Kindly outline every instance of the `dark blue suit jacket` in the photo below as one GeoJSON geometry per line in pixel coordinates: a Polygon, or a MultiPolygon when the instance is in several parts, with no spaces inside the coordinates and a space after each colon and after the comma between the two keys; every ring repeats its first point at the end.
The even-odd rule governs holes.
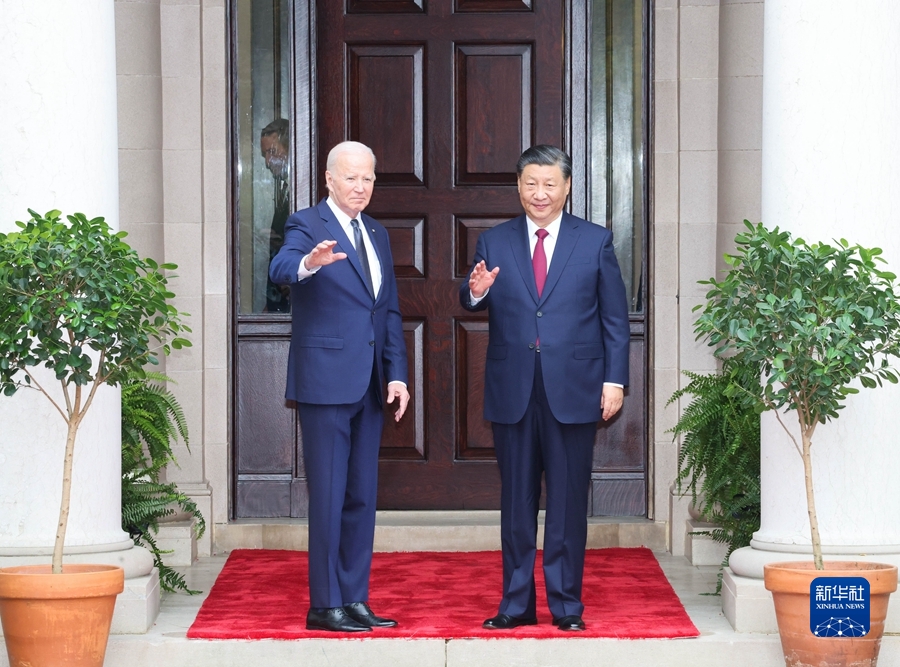
{"type": "Polygon", "coordinates": [[[472,307],[467,280],[460,290],[461,305],[468,310],[489,309],[489,340],[486,360],[484,417],[491,422],[514,424],[523,417],[532,391],[536,351],[532,347],[539,336],[542,371],[550,409],[561,423],[587,423],[601,420],[600,400],[604,381],[627,385],[630,335],[627,299],[609,230],[564,212],[542,296],[538,297],[533,272],[526,219],[524,214],[484,232],[478,239],[474,263],[484,260],[488,271],[499,266],[501,270],[484,300],[472,307]]]}
{"type": "Polygon", "coordinates": [[[300,402],[318,404],[351,404],[361,399],[370,384],[374,358],[380,382],[407,381],[407,359],[391,252],[387,230],[370,216],[361,213],[360,220],[367,228],[380,261],[383,277],[381,289],[374,301],[366,285],[356,251],[324,199],[318,205],[291,214],[285,225],[285,243],[270,263],[270,277],[274,283],[291,285],[292,336],[289,355],[286,398],[300,402]],[[348,258],[323,267],[312,278],[299,282],[297,274],[301,259],[323,240],[337,240],[333,252],[345,252],[348,258]]]}

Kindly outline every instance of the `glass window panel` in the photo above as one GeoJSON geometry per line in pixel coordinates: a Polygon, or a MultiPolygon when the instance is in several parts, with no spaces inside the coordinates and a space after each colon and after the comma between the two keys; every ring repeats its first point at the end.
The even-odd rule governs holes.
{"type": "Polygon", "coordinates": [[[644,223],[644,126],[642,113],[644,84],[643,57],[643,0],[594,0],[592,7],[591,32],[591,166],[592,182],[590,208],[591,219],[597,222],[604,221],[614,234],[614,245],[625,283],[631,312],[640,314],[644,309],[642,298],[644,223]]]}
{"type": "Polygon", "coordinates": [[[237,0],[235,5],[237,37],[236,54],[237,78],[238,187],[239,313],[284,313],[290,311],[287,290],[271,283],[267,278],[269,261],[283,241],[284,223],[291,210],[291,177],[289,149],[289,53],[289,0],[237,0]]]}

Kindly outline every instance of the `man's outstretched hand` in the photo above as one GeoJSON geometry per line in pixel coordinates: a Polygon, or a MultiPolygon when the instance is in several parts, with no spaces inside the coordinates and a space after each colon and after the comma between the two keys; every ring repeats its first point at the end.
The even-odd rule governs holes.
{"type": "Polygon", "coordinates": [[[333,252],[333,247],[337,244],[337,240],[327,240],[316,245],[306,258],[304,267],[308,270],[312,270],[322,266],[328,265],[340,260],[346,259],[347,254],[343,252],[333,252]]]}
{"type": "Polygon", "coordinates": [[[487,270],[484,260],[482,260],[474,267],[469,279],[468,283],[471,294],[475,299],[480,299],[494,283],[495,279],[499,272],[499,267],[495,267],[491,272],[487,270]]]}

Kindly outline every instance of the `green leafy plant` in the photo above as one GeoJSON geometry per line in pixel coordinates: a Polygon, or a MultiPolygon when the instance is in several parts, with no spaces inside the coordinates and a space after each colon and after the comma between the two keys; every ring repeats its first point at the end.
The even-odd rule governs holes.
{"type": "Polygon", "coordinates": [[[8,397],[24,386],[39,391],[50,401],[67,425],[62,496],[52,561],[52,572],[62,573],[62,556],[69,511],[74,446],[79,428],[101,384],[119,385],[130,372],[139,372],[146,363],[157,363],[157,354],[190,345],[180,334],[191,330],[181,322],[183,314],[167,302],[174,296],[167,288],[167,279],[163,271],[177,268],[173,263],[160,265],[150,259],[142,259],[124,242],[125,232],[113,232],[101,217],[89,219],[80,212],[67,217],[68,224],[62,221],[60,211],[54,210],[42,216],[29,208],[30,220],[16,223],[20,231],[0,235],[0,388],[8,397]],[[63,401],[56,401],[30,369],[40,366],[50,369],[62,391],[63,401]]]}
{"type": "Polygon", "coordinates": [[[707,338],[718,356],[736,352],[748,363],[758,363],[764,380],[761,395],[763,409],[772,410],[802,458],[815,568],[824,569],[814,494],[811,449],[816,426],[838,417],[848,395],[858,393],[854,380],[868,388],[899,381],[888,359],[900,355],[900,308],[894,286],[896,275],[878,267],[884,263],[881,249],[851,245],[842,238],[836,246],[793,239],[789,233],[745,222],[748,231],[736,236],[738,252],[725,258],[731,268],[722,281],[701,281],[710,286],[706,303],[694,327],[698,338],[707,338]],[[795,411],[799,425],[799,436],[783,421],[781,411],[795,411]]]}
{"type": "MultiPolygon", "coordinates": [[[[689,395],[693,398],[671,432],[682,440],[678,458],[679,473],[676,482],[679,489],[689,491],[694,505],[705,519],[718,527],[696,533],[708,535],[714,540],[728,545],[723,568],[733,550],[749,545],[753,533],[759,529],[761,512],[760,475],[760,385],[758,364],[747,364],[738,357],[724,360],[721,372],[708,374],[685,373],[691,382],[673,394],[668,404],[689,395]]],[[[721,569],[716,591],[720,593],[722,582],[721,569]]]]}
{"type": "Polygon", "coordinates": [[[177,488],[175,483],[160,481],[162,470],[170,463],[178,465],[171,446],[180,438],[189,449],[187,422],[177,398],[162,384],[173,380],[159,373],[146,372],[129,376],[122,384],[122,525],[137,545],[147,548],[153,555],[163,589],[172,592],[181,591],[191,594],[200,592],[189,589],[183,575],[164,563],[163,556],[168,552],[160,549],[156,541],[160,519],[176,514],[176,507],[196,519],[193,530],[198,540],[205,532],[205,520],[194,502],[177,488]]]}

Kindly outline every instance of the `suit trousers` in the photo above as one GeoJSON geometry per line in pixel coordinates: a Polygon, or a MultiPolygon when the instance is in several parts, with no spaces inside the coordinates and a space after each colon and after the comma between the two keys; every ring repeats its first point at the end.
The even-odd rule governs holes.
{"type": "Polygon", "coordinates": [[[354,404],[328,405],[298,403],[297,408],[302,430],[305,468],[308,481],[309,503],[309,567],[310,607],[315,608],[329,608],[368,600],[369,582],[374,535],[377,492],[378,459],[383,423],[379,384],[373,371],[373,378],[363,397],[354,404]]]}
{"type": "Polygon", "coordinates": [[[537,351],[533,387],[524,417],[516,424],[492,423],[494,442],[501,475],[501,536],[503,563],[503,597],[498,612],[516,617],[534,618],[536,614],[534,568],[536,556],[537,522],[541,492],[541,477],[544,473],[547,493],[543,553],[543,565],[548,605],[554,618],[583,614],[581,597],[587,529],[587,507],[596,424],[562,424],[553,415],[547,401],[539,353],[537,351]]]}

